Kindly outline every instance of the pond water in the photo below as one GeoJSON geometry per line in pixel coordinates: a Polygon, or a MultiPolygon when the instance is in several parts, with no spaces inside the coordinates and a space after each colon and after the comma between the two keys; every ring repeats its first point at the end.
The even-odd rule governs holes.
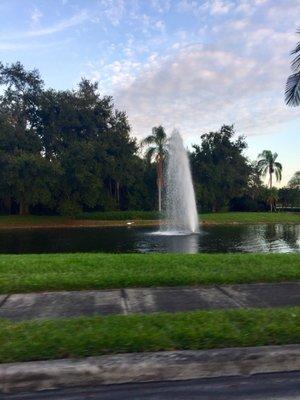
{"type": "Polygon", "coordinates": [[[64,229],[60,228],[42,229],[28,229],[0,230],[0,253],[42,253],[65,252],[103,252],[124,253],[137,252],[141,253],[156,252],[172,252],[187,253],[210,252],[271,252],[275,253],[300,252],[300,224],[295,225],[289,224],[261,224],[257,225],[226,225],[202,226],[199,234],[187,236],[161,236],[153,234],[154,229],[148,228],[127,227],[99,228],[74,228],[64,229]]]}

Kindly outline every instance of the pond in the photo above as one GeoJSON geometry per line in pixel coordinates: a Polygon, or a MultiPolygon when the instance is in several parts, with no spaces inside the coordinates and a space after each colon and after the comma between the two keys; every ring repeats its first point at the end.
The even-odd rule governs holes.
{"type": "Polygon", "coordinates": [[[133,227],[87,228],[74,228],[28,229],[0,230],[0,253],[33,253],[74,252],[101,252],[124,253],[137,252],[141,253],[156,252],[172,252],[187,253],[210,252],[271,252],[275,253],[300,252],[300,224],[295,225],[289,224],[259,224],[255,225],[212,225],[202,226],[200,234],[187,236],[161,236],[153,234],[154,229],[133,227]]]}

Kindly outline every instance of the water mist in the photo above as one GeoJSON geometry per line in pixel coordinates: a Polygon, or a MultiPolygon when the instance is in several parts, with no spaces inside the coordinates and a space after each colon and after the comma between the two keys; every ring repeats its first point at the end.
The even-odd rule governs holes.
{"type": "Polygon", "coordinates": [[[166,234],[191,234],[199,232],[199,223],[196,205],[195,196],[187,152],[184,147],[182,138],[178,131],[174,129],[169,141],[169,150],[167,163],[166,180],[166,193],[165,204],[167,225],[162,228],[166,234]]]}

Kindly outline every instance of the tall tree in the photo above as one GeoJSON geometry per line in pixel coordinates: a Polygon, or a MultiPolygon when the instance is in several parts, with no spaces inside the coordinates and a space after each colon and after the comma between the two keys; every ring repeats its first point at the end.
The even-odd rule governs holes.
{"type": "Polygon", "coordinates": [[[288,186],[291,188],[300,189],[300,171],[297,171],[293,176],[288,183],[288,186]]]}
{"type": "Polygon", "coordinates": [[[44,153],[51,160],[57,160],[61,166],[62,172],[60,179],[60,191],[57,200],[58,209],[63,213],[73,214],[83,209],[109,209],[122,208],[125,204],[129,207],[127,186],[132,183],[134,174],[133,159],[137,150],[136,141],[130,137],[130,127],[125,113],[114,109],[111,96],[100,96],[98,89],[98,84],[83,79],[76,90],[70,91],[57,91],[50,90],[43,93],[39,114],[40,122],[39,135],[42,140],[44,153]]]}
{"type": "Polygon", "coordinates": [[[1,172],[2,187],[5,186],[6,190],[2,195],[7,198],[7,203],[11,203],[12,199],[19,204],[19,210],[20,214],[25,214],[29,212],[29,206],[37,203],[40,201],[49,201],[50,182],[48,180],[51,174],[50,171],[52,167],[51,163],[46,163],[43,156],[40,138],[37,133],[39,100],[43,86],[43,82],[37,70],[26,71],[22,64],[18,63],[4,66],[0,63],[0,83],[2,87],[2,93],[0,97],[0,158],[4,166],[1,172]]]}
{"type": "Polygon", "coordinates": [[[112,98],[108,96],[99,96],[98,84],[83,79],[75,90],[56,91],[51,89],[45,90],[38,71],[28,71],[19,63],[5,66],[0,63],[0,205],[6,212],[17,207],[22,214],[38,208],[63,213],[73,214],[82,210],[126,209],[132,206],[141,207],[146,204],[145,197],[148,193],[146,186],[137,183],[147,175],[144,160],[137,156],[136,140],[130,136],[130,127],[125,113],[115,109],[112,98]],[[135,192],[136,184],[140,188],[135,192]]]}
{"type": "Polygon", "coordinates": [[[274,209],[276,212],[276,204],[278,200],[278,189],[274,187],[270,187],[270,188],[265,187],[263,192],[264,200],[266,201],[267,205],[269,205],[271,213],[274,209]]]}
{"type": "Polygon", "coordinates": [[[160,212],[162,209],[162,198],[163,176],[164,172],[163,170],[166,153],[167,137],[165,130],[162,126],[152,127],[152,134],[148,136],[142,141],[142,145],[147,145],[149,146],[146,152],[146,156],[149,162],[154,159],[156,162],[157,174],[158,202],[158,208],[160,212]]]}
{"type": "Polygon", "coordinates": [[[282,175],[282,164],[276,161],[278,155],[277,153],[273,153],[269,150],[264,150],[258,157],[259,159],[257,164],[262,176],[267,176],[265,175],[269,174],[269,185],[270,189],[271,189],[273,185],[272,179],[274,172],[277,181],[281,181],[282,175]]]}
{"type": "Polygon", "coordinates": [[[242,136],[234,139],[235,132],[233,126],[223,125],[219,131],[214,132],[210,132],[201,136],[201,145],[193,145],[194,150],[191,154],[191,162],[196,192],[197,202],[200,207],[216,211],[223,207],[227,206],[231,198],[241,195],[246,190],[251,168],[242,152],[247,146],[242,136]]]}
{"type": "MultiPolygon", "coordinates": [[[[299,41],[295,48],[291,53],[291,54],[296,56],[292,61],[291,65],[292,73],[287,80],[285,94],[285,100],[288,105],[293,106],[300,106],[300,43],[299,41]]],[[[300,29],[296,32],[300,34],[300,29]]]]}

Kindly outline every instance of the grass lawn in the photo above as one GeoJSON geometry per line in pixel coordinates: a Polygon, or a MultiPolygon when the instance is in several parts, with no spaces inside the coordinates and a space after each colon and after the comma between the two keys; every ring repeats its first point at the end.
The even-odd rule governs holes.
{"type": "Polygon", "coordinates": [[[225,348],[229,347],[292,344],[300,342],[300,307],[264,310],[258,309],[230,310],[222,311],[199,311],[173,314],[161,313],[146,315],[91,317],[83,317],[71,319],[37,320],[15,323],[5,320],[0,320],[0,363],[10,362],[93,356],[104,354],[169,350],[225,348]]]}
{"type": "MultiPolygon", "coordinates": [[[[53,227],[110,226],[125,226],[127,221],[134,221],[136,225],[146,226],[157,225],[159,220],[159,213],[147,211],[115,211],[113,212],[100,212],[82,213],[76,218],[71,218],[59,216],[39,216],[35,215],[21,216],[17,215],[5,216],[0,216],[0,228],[29,227],[53,227]]],[[[249,224],[266,223],[296,223],[300,224],[300,212],[279,212],[275,213],[265,212],[228,212],[226,213],[206,213],[200,214],[200,222],[206,224],[224,224],[245,223],[249,224]]]]}
{"type": "Polygon", "coordinates": [[[113,220],[156,220],[160,218],[160,213],[155,211],[113,211],[109,212],[84,212],[78,215],[77,219],[98,220],[104,220],[108,221],[113,220]]]}
{"type": "MultiPolygon", "coordinates": [[[[201,223],[219,223],[221,224],[226,223],[300,223],[300,213],[294,212],[251,212],[225,212],[223,213],[203,213],[199,215],[201,223]]],[[[78,216],[79,219],[94,220],[154,220],[159,218],[159,213],[155,212],[131,211],[133,212],[118,211],[113,212],[99,212],[83,213],[78,216]]]]}
{"type": "Polygon", "coordinates": [[[296,223],[300,224],[300,213],[292,212],[254,212],[229,212],[225,213],[208,213],[200,214],[200,218],[203,223],[216,223],[220,224],[231,223],[245,223],[249,224],[264,223],[296,223]]]}
{"type": "Polygon", "coordinates": [[[110,288],[133,287],[170,286],[211,284],[295,281],[300,279],[300,254],[182,254],[116,254],[79,253],[75,254],[7,255],[0,255],[0,293],[13,293],[64,290],[103,289],[110,288]]]}

